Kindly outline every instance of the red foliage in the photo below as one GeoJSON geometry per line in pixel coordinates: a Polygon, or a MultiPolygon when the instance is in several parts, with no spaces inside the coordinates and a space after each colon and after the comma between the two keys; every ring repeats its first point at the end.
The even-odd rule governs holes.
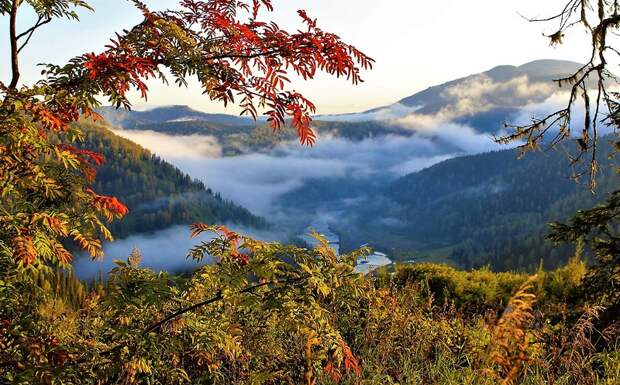
{"type": "Polygon", "coordinates": [[[14,258],[25,266],[29,266],[35,261],[37,256],[34,248],[33,241],[32,237],[24,235],[13,238],[14,258]]]}
{"type": "Polygon", "coordinates": [[[129,209],[115,197],[100,195],[96,194],[92,189],[85,189],[92,196],[93,204],[98,207],[110,212],[118,217],[122,217],[129,213],[129,209]]]}
{"type": "Polygon", "coordinates": [[[63,151],[67,151],[78,156],[79,159],[84,162],[88,162],[89,161],[98,166],[103,164],[105,161],[104,155],[89,150],[81,149],[75,147],[70,145],[65,144],[61,144],[56,146],[63,151]]]}
{"type": "Polygon", "coordinates": [[[106,161],[103,155],[92,151],[83,149],[79,149],[73,146],[65,144],[61,144],[56,146],[62,151],[67,151],[77,156],[80,163],[80,168],[87,180],[94,181],[96,177],[96,168],[92,166],[98,166],[102,165],[106,161]]]}
{"type": "Polygon", "coordinates": [[[227,227],[222,225],[218,226],[211,226],[201,223],[195,223],[190,226],[191,232],[191,238],[194,238],[203,233],[208,231],[212,231],[221,236],[228,244],[230,248],[230,256],[241,266],[245,266],[249,263],[250,257],[248,254],[239,251],[238,247],[242,237],[237,233],[228,229],[227,227]]]}
{"type": "Polygon", "coordinates": [[[231,257],[240,265],[243,266],[247,265],[249,262],[249,255],[245,253],[240,252],[238,248],[241,238],[239,234],[235,232],[231,231],[225,226],[221,225],[222,226],[218,226],[219,232],[223,235],[230,246],[231,251],[230,252],[231,257]]]}
{"type": "Polygon", "coordinates": [[[288,118],[297,131],[302,144],[313,145],[317,137],[310,126],[316,107],[300,93],[286,89],[290,72],[306,80],[312,79],[318,71],[349,79],[354,84],[361,82],[360,69],[372,68],[373,60],[351,45],[344,43],[337,35],[323,31],[303,10],[298,12],[305,29],[290,33],[272,22],[258,20],[261,9],[272,11],[271,0],[254,0],[250,3],[236,0],[180,0],[182,10],[153,13],[139,3],[145,17],[144,22],[113,42],[104,53],[84,55],[89,80],[100,83],[104,94],[118,94],[122,96],[133,86],[146,98],[148,90],[143,80],[158,74],[160,65],[170,67],[183,85],[187,74],[197,74],[206,94],[213,100],[222,101],[225,105],[235,102],[235,97],[239,97],[242,113],[257,118],[259,108],[263,110],[274,130],[281,128],[288,118]],[[161,25],[173,25],[185,34],[181,37],[161,25]],[[183,50],[192,60],[182,57],[178,50],[183,50]]]}
{"type": "Polygon", "coordinates": [[[54,251],[56,256],[58,260],[61,264],[67,265],[71,262],[73,258],[72,254],[61,245],[59,244],[55,244],[54,247],[54,251]]]}
{"type": "MultiPolygon", "coordinates": [[[[355,373],[355,375],[360,376],[361,372],[358,359],[354,356],[350,348],[346,342],[341,339],[340,342],[340,346],[343,354],[344,368],[346,373],[355,373]]],[[[325,365],[324,369],[325,373],[329,375],[333,382],[339,383],[342,378],[342,373],[339,367],[333,363],[333,360],[331,360],[325,365]]]]}
{"type": "Polygon", "coordinates": [[[349,347],[344,340],[341,340],[341,346],[344,356],[344,363],[345,369],[348,373],[352,371],[359,376],[361,373],[361,368],[360,370],[358,359],[354,356],[349,347]]]}
{"type": "Polygon", "coordinates": [[[338,383],[339,383],[342,377],[342,375],[340,371],[336,365],[334,365],[330,360],[324,368],[324,371],[329,375],[333,382],[338,383]]]}
{"type": "Polygon", "coordinates": [[[155,75],[154,71],[156,66],[150,58],[145,58],[137,56],[128,45],[123,44],[119,41],[114,41],[113,45],[109,46],[109,51],[99,54],[90,53],[85,55],[87,61],[83,64],[88,71],[88,79],[92,81],[97,81],[103,89],[112,90],[123,97],[132,85],[141,92],[141,96],[146,99],[148,89],[144,81],[150,77],[155,75]]]}
{"type": "Polygon", "coordinates": [[[121,217],[126,215],[129,211],[127,207],[119,201],[116,197],[104,196],[99,195],[99,196],[94,197],[94,201],[100,204],[107,209],[121,217]]]}

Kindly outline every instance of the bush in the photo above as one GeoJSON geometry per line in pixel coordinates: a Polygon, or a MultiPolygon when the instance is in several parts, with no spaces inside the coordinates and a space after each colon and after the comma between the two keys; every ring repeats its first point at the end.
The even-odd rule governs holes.
{"type": "Polygon", "coordinates": [[[586,267],[578,259],[553,272],[540,271],[535,278],[513,273],[494,273],[487,269],[459,271],[442,264],[398,265],[393,275],[384,271],[373,277],[354,273],[354,263],[361,252],[337,257],[322,238],[316,250],[258,242],[220,228],[201,226],[195,231],[215,231],[216,238],[193,248],[190,254],[199,259],[207,252],[218,260],[183,278],[140,268],[136,252],[125,262],[120,260],[105,282],[89,289],[70,276],[43,274],[10,269],[10,256],[0,253],[2,270],[0,292],[0,383],[24,384],[53,383],[76,384],[292,384],[501,384],[616,384],[620,379],[619,328],[597,329],[597,320],[602,308],[584,306],[578,301],[564,302],[576,296],[586,267]]]}
{"type": "MultiPolygon", "coordinates": [[[[460,309],[475,313],[481,313],[488,309],[499,310],[503,308],[519,286],[523,284],[530,277],[526,274],[506,272],[494,273],[487,267],[468,271],[461,271],[447,265],[426,263],[397,265],[393,279],[398,286],[415,285],[419,286],[422,291],[432,296],[434,302],[439,304],[448,303],[453,304],[460,309]]],[[[539,304],[563,303],[570,300],[576,301],[579,288],[582,280],[586,273],[586,265],[579,259],[573,258],[564,266],[550,272],[539,270],[534,285],[539,304]]]]}

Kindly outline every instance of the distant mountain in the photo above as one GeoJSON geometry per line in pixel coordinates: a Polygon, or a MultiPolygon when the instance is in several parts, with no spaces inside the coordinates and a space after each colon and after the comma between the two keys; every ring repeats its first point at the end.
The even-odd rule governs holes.
{"type": "MultiPolygon", "coordinates": [[[[537,60],[520,66],[502,65],[485,72],[475,74],[431,87],[404,98],[394,104],[369,110],[365,112],[334,115],[319,115],[315,117],[318,129],[338,133],[347,123],[374,122],[373,134],[391,134],[395,130],[392,120],[413,114],[438,118],[471,125],[482,132],[495,132],[502,122],[529,104],[541,103],[559,90],[558,85],[553,80],[567,76],[580,68],[581,64],[569,61],[553,60],[537,60]]],[[[112,125],[128,129],[152,130],[172,134],[195,134],[218,135],[250,133],[255,127],[265,125],[264,121],[254,122],[251,118],[225,114],[211,114],[194,110],[187,106],[178,105],[161,107],[143,111],[129,111],[112,107],[103,107],[99,111],[112,125]]],[[[410,126],[408,130],[401,129],[401,134],[412,134],[410,126]]],[[[343,131],[350,134],[351,129],[345,126],[343,131]]],[[[363,136],[359,134],[351,134],[351,138],[363,136]]]]}
{"type": "Polygon", "coordinates": [[[119,109],[109,106],[102,107],[98,111],[110,124],[127,129],[150,129],[149,126],[155,123],[202,122],[217,126],[221,125],[226,126],[252,126],[255,124],[253,120],[249,118],[225,114],[214,114],[206,113],[194,110],[187,106],[179,105],[159,107],[143,111],[119,109]]]}
{"type": "Polygon", "coordinates": [[[491,102],[495,108],[517,108],[533,102],[541,102],[559,88],[552,80],[564,77],[578,70],[582,65],[576,62],[552,60],[537,60],[520,66],[502,65],[485,72],[472,75],[432,87],[402,99],[397,103],[410,107],[419,107],[416,113],[427,114],[437,113],[447,108],[459,108],[453,105],[459,101],[458,97],[468,96],[480,98],[479,103],[491,102]]]}
{"type": "Polygon", "coordinates": [[[117,197],[129,207],[129,214],[121,220],[113,222],[112,231],[115,237],[122,238],[133,234],[160,230],[178,224],[190,224],[197,221],[209,223],[222,223],[231,222],[249,226],[262,227],[266,225],[264,220],[251,214],[248,210],[222,198],[202,183],[191,178],[172,165],[160,159],[138,145],[112,133],[107,125],[81,122],[86,134],[84,142],[80,146],[103,154],[106,160],[105,164],[99,167],[94,189],[100,193],[117,197]]]}
{"type": "MultiPolygon", "coordinates": [[[[470,125],[480,132],[497,132],[503,122],[515,116],[522,108],[532,104],[541,103],[560,90],[555,80],[573,73],[580,68],[581,64],[569,61],[549,60],[538,60],[518,66],[502,65],[485,72],[472,75],[431,87],[404,98],[394,104],[369,110],[361,113],[320,116],[316,118],[325,121],[344,121],[355,122],[371,120],[387,122],[413,115],[470,125]]],[[[415,121],[408,128],[416,130],[415,121]]]]}
{"type": "MultiPolygon", "coordinates": [[[[98,112],[115,127],[127,130],[146,130],[171,135],[202,135],[215,137],[222,148],[223,156],[232,156],[254,152],[267,152],[273,149],[279,143],[299,140],[295,128],[287,126],[275,133],[269,125],[262,121],[255,122],[250,119],[230,115],[218,114],[207,114],[193,110],[186,106],[171,106],[157,108],[146,111],[130,111],[108,107],[101,108],[98,112]]],[[[377,121],[353,122],[330,122],[316,121],[313,126],[320,134],[346,138],[354,141],[384,135],[395,135],[408,136],[413,134],[411,130],[377,121]]]]}
{"type": "MultiPolygon", "coordinates": [[[[394,104],[360,113],[316,116],[314,126],[319,133],[354,140],[387,135],[411,136],[421,133],[432,137],[432,130],[441,123],[448,122],[470,126],[479,133],[498,133],[504,121],[513,121],[526,106],[542,103],[560,90],[554,80],[575,72],[581,65],[575,62],[552,60],[538,60],[518,66],[502,65],[485,72],[469,76],[431,87],[402,99],[394,104]]],[[[249,118],[223,114],[210,114],[194,110],[186,106],[157,107],[144,111],[134,111],[105,107],[99,111],[112,125],[131,130],[150,130],[172,135],[189,135],[196,134],[214,136],[222,146],[224,155],[236,155],[244,153],[270,151],[277,143],[296,139],[295,131],[289,127],[276,134],[271,133],[263,120],[256,122],[249,118]]]]}
{"type": "Polygon", "coordinates": [[[514,150],[508,150],[454,158],[396,180],[381,193],[376,194],[361,206],[357,225],[341,229],[352,247],[363,240],[380,249],[405,258],[425,256],[445,260],[465,268],[478,267],[488,264],[499,271],[520,268],[535,269],[542,259],[549,266],[559,266],[570,253],[561,254],[543,240],[549,222],[566,220],[579,209],[586,208],[606,198],[620,183],[620,176],[612,169],[606,156],[612,150],[604,138],[601,148],[599,184],[596,195],[592,195],[586,186],[577,184],[570,178],[571,172],[564,155],[558,152],[529,154],[520,160],[514,150]]]}

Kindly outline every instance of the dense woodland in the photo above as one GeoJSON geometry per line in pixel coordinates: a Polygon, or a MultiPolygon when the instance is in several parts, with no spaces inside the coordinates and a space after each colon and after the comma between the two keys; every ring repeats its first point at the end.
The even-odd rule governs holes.
{"type": "Polygon", "coordinates": [[[394,253],[404,260],[433,258],[438,255],[448,256],[452,263],[463,268],[473,268],[490,265],[495,271],[518,270],[535,271],[542,262],[547,268],[555,268],[565,263],[571,254],[571,249],[557,247],[543,239],[549,231],[548,222],[568,220],[578,209],[590,207],[607,199],[620,181],[608,156],[612,151],[610,136],[602,138],[600,150],[600,168],[597,191],[594,195],[582,179],[580,184],[572,179],[573,171],[568,167],[565,154],[560,151],[530,154],[520,159],[516,150],[507,150],[454,158],[396,180],[379,193],[389,199],[381,199],[374,195],[372,200],[379,203],[367,203],[360,215],[358,226],[349,231],[342,229],[344,239],[354,245],[365,239],[372,242],[379,248],[394,253]],[[378,221],[382,217],[392,217],[399,221],[398,226],[388,226],[378,221]]]}
{"type": "Polygon", "coordinates": [[[81,122],[86,135],[80,147],[103,154],[106,162],[98,168],[94,189],[105,194],[117,197],[129,207],[129,214],[121,221],[114,222],[110,227],[116,237],[122,238],[132,234],[159,230],[177,224],[189,224],[201,221],[212,223],[234,223],[256,227],[266,226],[266,221],[253,215],[247,210],[221,198],[219,194],[206,187],[202,182],[194,180],[173,166],[132,142],[116,135],[110,131],[106,125],[81,122]]]}

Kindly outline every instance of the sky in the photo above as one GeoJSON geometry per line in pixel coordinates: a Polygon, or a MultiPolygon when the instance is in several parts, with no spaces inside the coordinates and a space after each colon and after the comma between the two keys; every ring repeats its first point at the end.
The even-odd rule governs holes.
{"type": "MultiPolygon", "coordinates": [[[[309,82],[294,80],[292,86],[315,102],[319,114],[358,112],[392,103],[428,87],[505,64],[518,65],[537,59],[558,59],[584,62],[588,52],[588,39],[585,33],[577,30],[568,34],[565,45],[553,49],[543,36],[543,32],[552,32],[554,25],[527,22],[523,17],[548,16],[563,6],[566,0],[440,0],[272,0],[276,9],[272,14],[264,16],[293,31],[300,25],[296,10],[303,9],[316,18],[323,29],[336,33],[345,41],[354,45],[376,60],[374,69],[363,74],[365,81],[361,86],[353,86],[345,80],[322,75],[309,82]]],[[[41,71],[36,65],[41,62],[62,64],[70,58],[86,52],[99,52],[113,34],[139,22],[142,15],[125,0],[90,0],[96,12],[81,12],[81,22],[60,21],[43,27],[23,54],[21,60],[23,83],[27,84],[38,80],[41,71]]],[[[147,105],[143,100],[135,99],[136,108],[147,108],[164,105],[183,104],[202,111],[236,113],[239,109],[208,101],[195,83],[188,88],[167,87],[157,82],[150,82],[151,93],[147,105]]],[[[0,46],[0,79],[5,82],[9,79],[8,40],[0,46]]],[[[179,3],[175,0],[144,0],[152,9],[173,8],[179,3]]],[[[19,20],[20,29],[29,28],[34,16],[25,11],[19,20]]],[[[9,28],[5,17],[0,23],[0,32],[9,28]]]]}

